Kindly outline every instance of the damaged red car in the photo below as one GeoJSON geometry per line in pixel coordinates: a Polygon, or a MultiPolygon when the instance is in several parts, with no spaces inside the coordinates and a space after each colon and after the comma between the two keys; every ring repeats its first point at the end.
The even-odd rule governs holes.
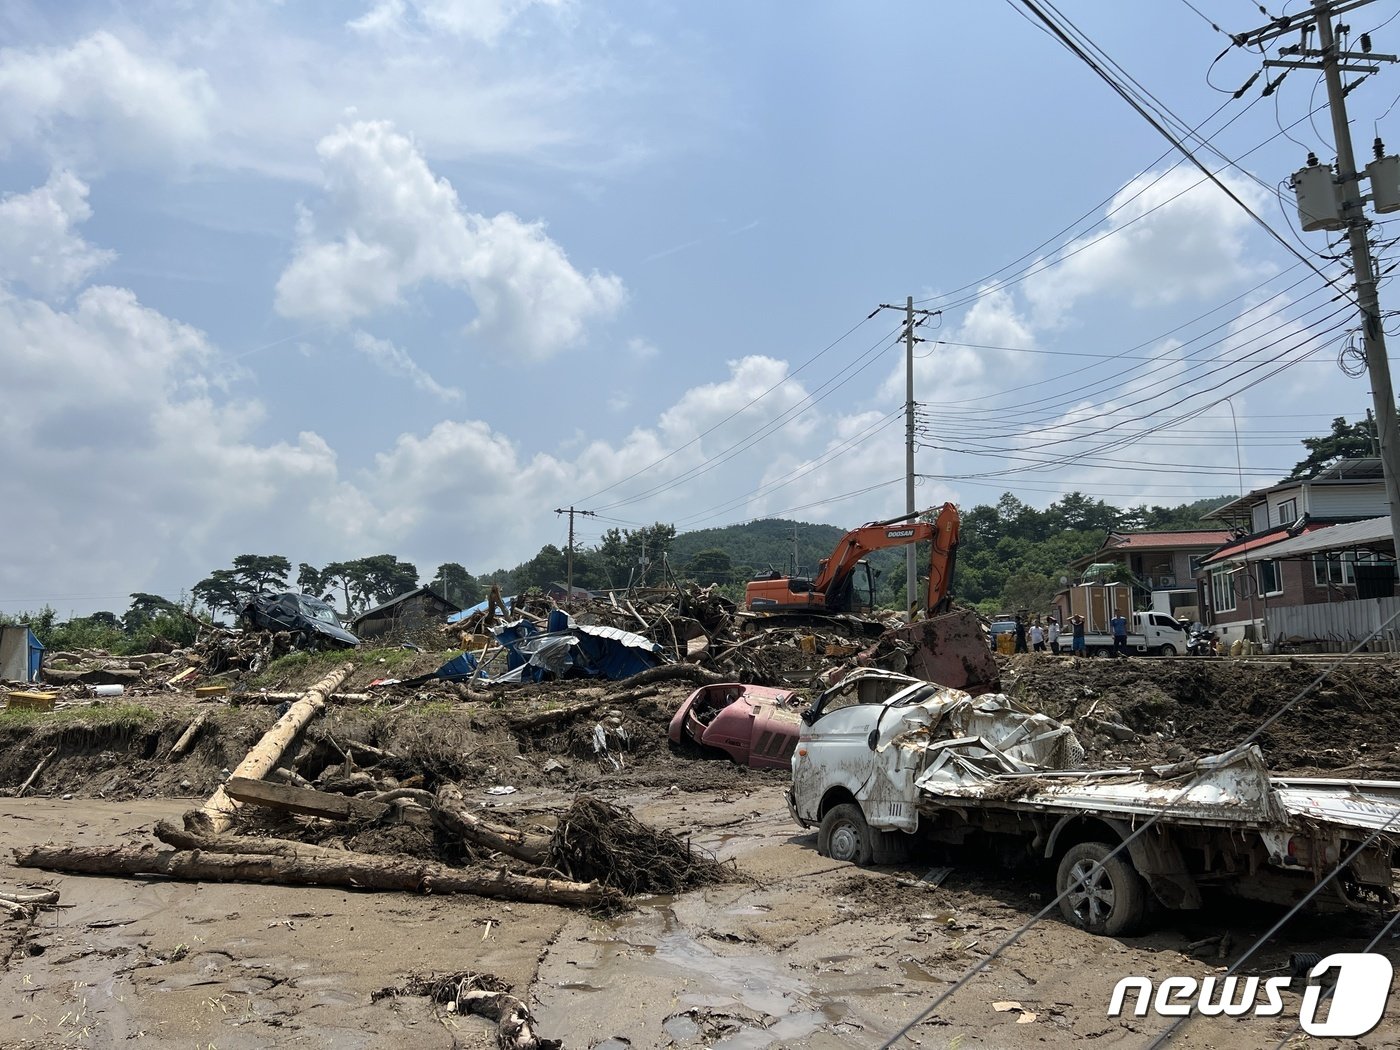
{"type": "Polygon", "coordinates": [[[807,705],[790,690],[735,683],[705,685],[691,694],[678,709],[669,726],[669,740],[676,745],[687,739],[704,748],[723,752],[736,762],[754,768],[790,768],[800,726],[800,713],[807,705]]]}

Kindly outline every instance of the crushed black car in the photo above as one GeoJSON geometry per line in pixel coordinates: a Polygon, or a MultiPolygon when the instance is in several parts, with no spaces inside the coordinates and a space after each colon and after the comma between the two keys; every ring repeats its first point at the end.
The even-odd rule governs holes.
{"type": "Polygon", "coordinates": [[[356,648],[360,639],[343,627],[334,609],[323,601],[310,595],[287,592],[278,594],[261,594],[252,598],[242,611],[241,620],[245,626],[256,629],[291,632],[296,635],[299,648],[312,649],[356,648]]]}

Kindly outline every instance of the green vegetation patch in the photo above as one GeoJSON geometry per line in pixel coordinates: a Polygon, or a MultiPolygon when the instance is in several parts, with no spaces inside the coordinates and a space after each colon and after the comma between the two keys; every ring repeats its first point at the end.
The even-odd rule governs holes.
{"type": "Polygon", "coordinates": [[[20,708],[0,708],[0,727],[31,726],[35,727],[62,726],[81,722],[92,727],[109,726],[121,729],[134,729],[151,723],[159,717],[152,709],[133,703],[123,703],[115,705],[91,705],[63,708],[52,711],[42,711],[20,708]]]}

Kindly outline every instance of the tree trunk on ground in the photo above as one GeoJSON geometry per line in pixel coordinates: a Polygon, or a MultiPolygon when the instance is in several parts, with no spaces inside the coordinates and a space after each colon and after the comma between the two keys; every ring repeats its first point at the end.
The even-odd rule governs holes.
{"type": "Polygon", "coordinates": [[[46,766],[57,754],[59,748],[55,747],[44,755],[29,776],[16,792],[16,797],[23,797],[38,778],[46,766]]]}
{"type": "MultiPolygon", "coordinates": [[[[386,817],[393,804],[263,781],[232,776],[224,786],[229,797],[239,804],[243,803],[336,821],[374,821],[386,817]]],[[[421,825],[431,824],[429,812],[413,806],[400,806],[399,821],[421,825]]],[[[187,814],[186,829],[198,834],[221,834],[201,827],[191,827],[187,814]]]]}
{"type": "MultiPolygon", "coordinates": [[[[278,763],[284,752],[314,715],[324,708],[326,696],[334,691],[354,669],[354,665],[347,662],[320,680],[275,723],[233,772],[232,776],[260,780],[278,763]]],[[[193,831],[218,834],[228,830],[241,804],[230,797],[221,785],[199,810],[192,810],[184,816],[186,827],[193,831]]]]}
{"type": "Polygon", "coordinates": [[[688,680],[700,685],[724,682],[730,680],[722,675],[712,672],[693,664],[677,663],[654,667],[627,678],[626,683],[633,688],[657,682],[688,680]]]}
{"type": "Polygon", "coordinates": [[[548,836],[530,835],[512,828],[484,821],[467,809],[464,797],[456,785],[446,784],[438,790],[437,803],[433,811],[434,820],[447,832],[494,851],[506,854],[534,865],[542,865],[546,862],[550,841],[548,836]]]}
{"type": "Polygon", "coordinates": [[[209,719],[209,711],[205,710],[198,715],[189,725],[178,739],[167,756],[168,760],[180,757],[190,748],[197,734],[209,719]]]}
{"type": "Polygon", "coordinates": [[[660,691],[658,686],[648,686],[623,693],[580,702],[539,712],[511,717],[507,721],[512,728],[532,728],[567,721],[573,717],[599,708],[623,704],[655,695],[660,691]]]}
{"type": "Polygon", "coordinates": [[[491,898],[568,905],[594,906],[623,899],[620,892],[602,885],[516,875],[504,870],[457,869],[402,857],[384,857],[349,851],[337,851],[335,856],[238,855],[185,850],[157,851],[149,848],[44,846],[15,850],[17,866],[85,874],[126,875],[160,875],[188,881],[232,881],[297,885],[335,885],[367,890],[389,890],[441,894],[470,894],[491,898]]]}

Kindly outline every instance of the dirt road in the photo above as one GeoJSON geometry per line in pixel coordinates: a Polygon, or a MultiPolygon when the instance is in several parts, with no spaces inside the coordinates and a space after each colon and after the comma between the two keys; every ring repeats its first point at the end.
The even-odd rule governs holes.
{"type": "MultiPolygon", "coordinates": [[[[374,996],[414,972],[478,969],[497,974],[529,993],[543,1032],[573,1047],[868,1047],[879,1045],[1038,908],[1049,887],[980,866],[954,872],[938,888],[909,887],[929,866],[864,871],[826,861],[788,817],[777,782],[741,792],[656,793],[632,800],[643,818],[685,833],[737,862],[754,880],[641,903],[636,911],[608,920],[547,906],[315,889],[50,876],[0,865],[0,882],[57,885],[66,908],[40,918],[0,979],[0,1046],[22,1048],[136,1046],[158,1048],[493,1046],[495,1033],[482,1019],[436,1016],[424,998],[374,996]]],[[[1218,908],[1122,941],[1085,935],[1053,919],[1043,922],[899,1045],[946,1047],[1144,1047],[1162,1021],[1106,1018],[1111,986],[1123,975],[1208,975],[1262,934],[1277,913],[1218,908]],[[1183,953],[1186,944],[1222,932],[1231,939],[1226,952],[1183,953]]],[[[55,826],[76,842],[112,842],[186,808],[180,800],[114,802],[40,799],[0,802],[0,851],[50,839],[55,826]]],[[[1289,1033],[1298,1010],[1294,991],[1281,1020],[1194,1019],[1171,1044],[1184,1047],[1272,1046],[1289,1033]]],[[[1274,972],[1295,951],[1355,950],[1365,929],[1312,920],[1269,943],[1246,972],[1274,972]]],[[[1388,1020],[1364,1046],[1400,1046],[1400,1028],[1388,1020]]]]}
{"type": "MultiPolygon", "coordinates": [[[[310,728],[298,766],[311,777],[338,758],[336,741],[361,740],[397,754],[404,770],[459,782],[472,803],[496,805],[505,816],[559,809],[585,790],[734,861],[743,878],[673,898],[642,899],[633,911],[606,919],[551,906],[326,889],[59,876],[9,865],[13,848],[53,841],[101,844],[150,841],[149,828],[206,795],[277,715],[271,706],[220,707],[190,754],[176,763],[164,757],[198,708],[191,697],[137,698],[146,711],[8,720],[0,725],[0,786],[16,787],[50,748],[60,748],[39,787],[47,797],[0,800],[0,886],[55,886],[64,904],[24,931],[13,921],[0,923],[0,1048],[33,1048],[478,1047],[495,1046],[493,1026],[478,1018],[444,1014],[422,997],[390,994],[414,974],[475,970],[499,975],[532,1004],[542,1033],[571,1047],[874,1047],[882,1044],[1042,908],[1053,892],[1049,872],[1004,867],[994,859],[963,858],[939,885],[918,881],[945,862],[936,856],[900,869],[856,869],[817,856],[814,836],[791,823],[782,795],[785,777],[669,753],[663,731],[684,685],[621,711],[632,745],[621,770],[593,755],[591,723],[512,731],[507,718],[525,702],[541,708],[600,692],[563,685],[516,699],[505,711],[475,703],[404,710],[331,709],[310,728]],[[501,800],[485,791],[502,782],[521,789],[501,800]]],[[[1118,940],[1085,935],[1051,916],[1042,921],[896,1045],[945,1048],[1144,1047],[1165,1027],[1162,1019],[1106,1016],[1113,985],[1125,975],[1208,977],[1239,958],[1277,920],[1280,911],[1217,903],[1200,913],[1168,913],[1143,937],[1118,940]]],[[[1097,756],[1194,754],[1229,743],[1316,677],[1313,665],[1231,666],[1209,661],[1097,661],[1091,666],[1017,658],[1005,670],[1013,694],[1075,724],[1097,756]]],[[[1400,667],[1378,662],[1336,673],[1305,710],[1278,723],[1264,749],[1277,768],[1328,768],[1347,775],[1396,776],[1399,739],[1391,714],[1400,667]]],[[[1243,973],[1276,977],[1292,953],[1360,950],[1375,929],[1356,919],[1296,920],[1246,962],[1243,973]]],[[[1280,1018],[1197,1017],[1174,1035],[1173,1047],[1273,1047],[1292,1035],[1303,985],[1296,982],[1280,1018]]],[[[1365,1041],[1329,1045],[1400,1046],[1399,1005],[1365,1041]]]]}

